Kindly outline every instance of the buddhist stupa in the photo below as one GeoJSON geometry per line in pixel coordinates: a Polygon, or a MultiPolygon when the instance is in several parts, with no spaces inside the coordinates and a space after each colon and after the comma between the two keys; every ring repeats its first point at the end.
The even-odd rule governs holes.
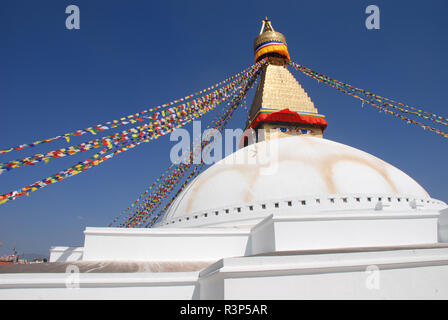
{"type": "Polygon", "coordinates": [[[318,299],[448,299],[448,207],[444,202],[432,198],[424,188],[408,174],[371,154],[324,137],[327,121],[302,87],[287,68],[290,57],[285,37],[275,30],[271,22],[266,18],[254,43],[255,62],[267,57],[250,111],[246,129],[253,129],[257,132],[255,141],[246,140],[242,148],[208,168],[190,183],[171,205],[163,218],[154,227],[137,229],[86,227],[84,247],[52,247],[49,266],[0,277],[0,298],[29,298],[87,299],[318,299]],[[67,267],[81,270],[76,275],[77,290],[67,290],[67,267]]]}
{"type": "MultiPolygon", "coordinates": [[[[256,144],[249,145],[251,140],[246,137],[246,147],[217,163],[196,178],[172,205],[158,227],[170,227],[200,225],[238,225],[258,222],[272,212],[268,210],[259,210],[260,204],[269,200],[278,206],[284,204],[286,196],[297,200],[288,202],[303,201],[307,207],[314,206],[321,207],[324,202],[333,198],[334,203],[355,198],[355,209],[368,208],[375,204],[389,206],[408,205],[413,198],[430,199],[429,195],[417,182],[400,170],[385,162],[363,151],[323,138],[323,134],[327,124],[325,116],[320,114],[309,96],[287,68],[289,57],[285,36],[274,30],[271,22],[266,18],[262,23],[261,31],[254,41],[255,61],[268,58],[268,64],[263,68],[258,86],[250,110],[246,129],[253,128],[257,134],[256,144]],[[229,219],[219,211],[230,204],[245,212],[248,206],[252,208],[249,216],[241,214],[229,219]],[[207,220],[195,218],[199,214],[207,214],[207,220]],[[273,167],[274,173],[267,173],[267,166],[273,167]],[[360,199],[371,199],[364,202],[360,199]],[[210,211],[215,214],[205,213],[210,211]]],[[[224,210],[234,211],[235,207],[224,210]]],[[[341,210],[348,210],[344,205],[341,210]]]]}

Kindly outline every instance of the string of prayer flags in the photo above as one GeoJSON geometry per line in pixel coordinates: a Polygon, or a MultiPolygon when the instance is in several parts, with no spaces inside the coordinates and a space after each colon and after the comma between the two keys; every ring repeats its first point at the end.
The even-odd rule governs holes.
{"type": "MultiPolygon", "coordinates": [[[[122,118],[95,125],[84,129],[80,129],[75,131],[56,136],[56,137],[40,140],[38,140],[28,144],[23,144],[5,149],[0,150],[0,155],[16,150],[17,151],[44,143],[49,143],[61,139],[65,139],[69,142],[71,136],[79,136],[87,133],[96,134],[119,126],[126,125],[137,122],[143,122],[146,114],[153,113],[152,115],[156,120],[159,115],[166,112],[161,109],[173,106],[178,104],[187,105],[185,102],[196,96],[202,95],[207,92],[217,88],[222,85],[230,81],[243,77],[248,77],[251,72],[267,62],[266,58],[240,72],[226,79],[207,88],[186,96],[158,106],[144,110],[140,112],[122,117],[122,118]],[[160,112],[152,113],[157,110],[161,110],[160,112]]],[[[191,105],[197,104],[197,99],[188,103],[191,105]]]]}
{"type": "MultiPolygon", "coordinates": [[[[127,216],[122,218],[122,222],[118,224],[118,227],[124,227],[128,228],[135,227],[150,223],[154,223],[166,210],[174,198],[167,202],[163,208],[157,212],[157,210],[161,205],[175,189],[182,180],[184,175],[192,167],[192,161],[185,163],[182,162],[175,167],[171,166],[168,169],[156,182],[151,185],[150,190],[146,190],[127,210],[134,208],[127,216]],[[142,200],[139,205],[135,206],[139,200],[142,200]]],[[[252,78],[248,79],[238,92],[234,96],[228,107],[220,117],[213,121],[213,125],[208,124],[207,128],[212,127],[220,131],[225,127],[235,111],[245,97],[248,91],[253,85],[259,74],[259,70],[252,78]]],[[[193,172],[188,175],[183,184],[183,187],[187,185],[190,179],[195,175],[192,173],[199,174],[205,164],[203,162],[202,165],[193,169],[193,172]]],[[[212,137],[201,142],[201,149],[209,147],[212,137]]],[[[118,221],[122,214],[110,224],[111,226],[118,221]]],[[[190,148],[190,161],[193,154],[193,148],[190,148]]],[[[182,186],[176,193],[176,195],[181,192],[182,186]]]]}
{"type": "Polygon", "coordinates": [[[411,114],[427,120],[435,122],[441,125],[448,126],[448,118],[443,117],[432,113],[427,112],[417,108],[408,106],[402,103],[372,93],[363,89],[358,88],[346,83],[334,79],[330,77],[316,72],[306,67],[305,67],[291,61],[289,63],[292,67],[310,77],[320,82],[328,85],[342,92],[362,101],[362,106],[366,103],[375,107],[379,112],[383,112],[386,114],[393,115],[400,119],[404,120],[408,123],[416,124],[425,130],[428,130],[448,139],[448,133],[436,128],[415,120],[409,118],[399,113],[411,114]],[[391,111],[392,107],[395,111],[391,111]]]}
{"type": "MultiPolygon", "coordinates": [[[[134,132],[126,139],[116,141],[112,139],[106,140],[107,148],[104,148],[98,153],[86,160],[56,174],[19,189],[0,196],[0,204],[16,199],[47,186],[63,180],[97,166],[123,152],[131,149],[141,144],[155,140],[179,128],[213,110],[224,101],[233,95],[251,79],[258,74],[264,62],[261,61],[250,68],[249,72],[243,76],[226,90],[218,89],[211,95],[211,99],[204,99],[201,101],[207,101],[203,105],[198,101],[193,111],[179,118],[174,117],[169,121],[160,121],[160,127],[145,128],[140,128],[142,131],[137,134],[134,132]]],[[[169,114],[176,114],[176,112],[163,110],[162,117],[168,118],[169,114]]],[[[44,161],[49,161],[50,157],[44,157],[44,161]]]]}

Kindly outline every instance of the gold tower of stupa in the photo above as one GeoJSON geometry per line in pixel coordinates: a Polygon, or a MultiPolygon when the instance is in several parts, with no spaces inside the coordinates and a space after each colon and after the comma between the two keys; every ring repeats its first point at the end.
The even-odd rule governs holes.
{"type": "Polygon", "coordinates": [[[263,68],[261,76],[249,114],[249,119],[245,128],[260,129],[266,129],[266,135],[260,140],[285,137],[293,135],[309,135],[317,137],[322,137],[327,124],[325,116],[321,115],[308,95],[287,68],[290,58],[284,35],[274,30],[271,21],[266,17],[262,22],[262,27],[254,42],[255,63],[266,57],[268,61],[263,68]]]}

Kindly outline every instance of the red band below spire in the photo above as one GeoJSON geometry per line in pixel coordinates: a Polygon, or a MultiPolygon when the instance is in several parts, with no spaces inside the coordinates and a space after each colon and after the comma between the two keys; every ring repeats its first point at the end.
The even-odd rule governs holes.
{"type": "Polygon", "coordinates": [[[316,126],[320,126],[323,132],[328,125],[326,119],[320,116],[303,115],[288,109],[283,109],[277,112],[269,113],[260,113],[249,126],[254,129],[262,122],[268,121],[269,122],[278,122],[297,123],[311,125],[316,126]]]}

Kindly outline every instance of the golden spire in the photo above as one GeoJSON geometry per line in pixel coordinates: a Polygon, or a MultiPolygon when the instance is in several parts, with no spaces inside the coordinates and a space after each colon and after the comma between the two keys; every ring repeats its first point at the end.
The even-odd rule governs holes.
{"type": "Polygon", "coordinates": [[[271,139],[294,135],[308,135],[317,137],[321,137],[327,125],[325,116],[321,115],[308,95],[287,68],[287,63],[290,58],[287,48],[285,37],[281,33],[274,30],[271,21],[266,17],[262,22],[262,27],[259,34],[254,42],[255,60],[258,61],[263,58],[268,58],[268,62],[263,68],[260,79],[249,114],[249,120],[246,126],[255,129],[278,129],[275,134],[266,133],[265,139],[271,139]]]}

